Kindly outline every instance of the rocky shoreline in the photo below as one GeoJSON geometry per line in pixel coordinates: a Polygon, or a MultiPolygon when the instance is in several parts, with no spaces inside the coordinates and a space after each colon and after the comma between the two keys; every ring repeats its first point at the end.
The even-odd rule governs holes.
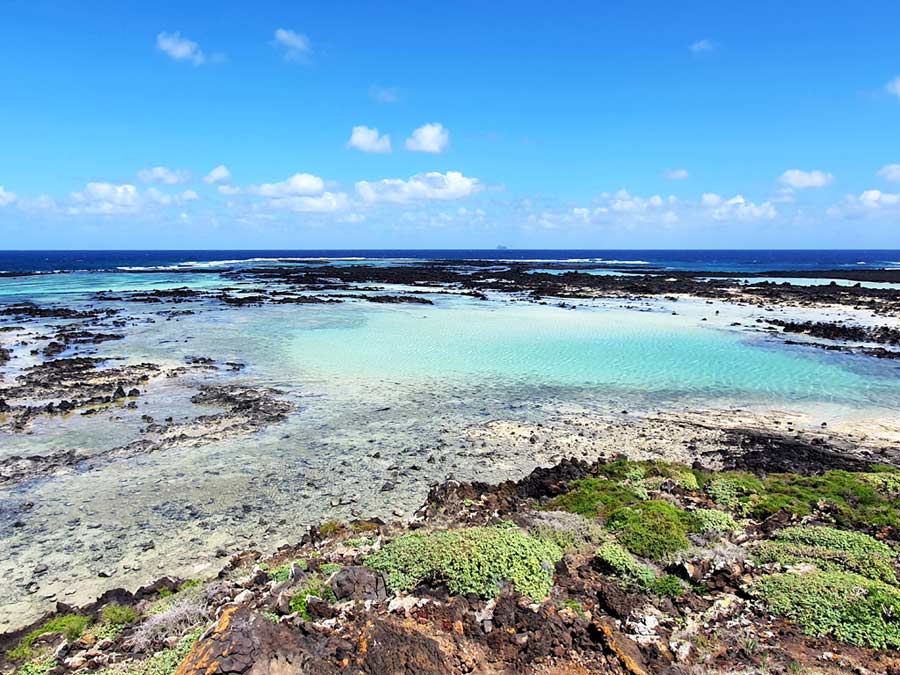
{"type": "Polygon", "coordinates": [[[900,673],[900,628],[897,547],[900,537],[900,471],[887,465],[868,463],[824,444],[802,443],[779,434],[746,433],[730,453],[692,465],[613,458],[592,463],[569,460],[502,484],[446,482],[433,489],[421,509],[405,524],[376,520],[328,521],[310,529],[300,542],[266,557],[253,550],[232,555],[214,578],[190,580],[165,577],[134,592],[113,589],[83,608],[64,605],[32,626],[0,636],[5,671],[147,675],[166,673],[499,673],[730,673],[737,672],[900,673]],[[864,591],[855,600],[849,589],[834,584],[856,583],[864,591]],[[806,594],[815,599],[816,611],[807,611],[806,594]]]}

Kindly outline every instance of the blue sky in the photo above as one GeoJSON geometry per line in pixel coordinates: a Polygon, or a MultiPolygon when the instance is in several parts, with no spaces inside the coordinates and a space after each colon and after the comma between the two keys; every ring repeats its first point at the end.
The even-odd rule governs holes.
{"type": "Polygon", "coordinates": [[[129,3],[16,1],[5,3],[0,32],[0,248],[99,248],[536,247],[591,248],[900,247],[900,3],[894,2],[678,2],[598,2],[316,3],[253,2],[129,3]]]}

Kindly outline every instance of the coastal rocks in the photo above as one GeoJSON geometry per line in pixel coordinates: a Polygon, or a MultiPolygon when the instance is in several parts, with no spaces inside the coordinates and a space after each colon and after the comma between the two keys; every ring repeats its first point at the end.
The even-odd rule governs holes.
{"type": "Polygon", "coordinates": [[[382,601],[389,597],[384,577],[368,568],[360,566],[351,566],[343,568],[332,577],[330,584],[337,600],[382,601]]]}
{"type": "Polygon", "coordinates": [[[0,459],[0,485],[7,483],[18,483],[54,474],[71,469],[88,457],[74,450],[68,450],[44,455],[36,455],[25,457],[13,456],[0,459]]]}
{"type": "Polygon", "coordinates": [[[221,675],[230,674],[263,675],[287,675],[300,672],[312,675],[330,675],[336,672],[335,668],[317,654],[325,653],[314,634],[308,636],[291,630],[287,626],[275,624],[246,608],[231,605],[224,608],[216,625],[194,647],[176,671],[176,675],[221,675]]]}

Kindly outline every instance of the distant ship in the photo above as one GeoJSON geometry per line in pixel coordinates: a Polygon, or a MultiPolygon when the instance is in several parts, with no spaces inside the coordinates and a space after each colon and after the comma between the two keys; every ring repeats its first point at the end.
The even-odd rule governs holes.
{"type": "Polygon", "coordinates": [[[496,250],[508,250],[508,247],[504,245],[497,245],[496,248],[496,250]]]}

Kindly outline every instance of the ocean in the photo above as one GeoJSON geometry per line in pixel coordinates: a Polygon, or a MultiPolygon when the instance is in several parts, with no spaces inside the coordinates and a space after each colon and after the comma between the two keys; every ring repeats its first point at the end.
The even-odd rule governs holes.
{"type": "Polygon", "coordinates": [[[649,266],[676,271],[763,272],[768,271],[811,271],[856,268],[900,268],[900,250],[540,250],[489,249],[451,250],[384,250],[190,250],[168,251],[139,250],[79,251],[0,251],[0,272],[39,273],[77,271],[136,271],[142,269],[163,269],[213,268],[268,261],[292,260],[300,264],[322,258],[355,262],[412,259],[464,260],[471,259],[507,261],[589,262],[611,265],[649,266]]]}

